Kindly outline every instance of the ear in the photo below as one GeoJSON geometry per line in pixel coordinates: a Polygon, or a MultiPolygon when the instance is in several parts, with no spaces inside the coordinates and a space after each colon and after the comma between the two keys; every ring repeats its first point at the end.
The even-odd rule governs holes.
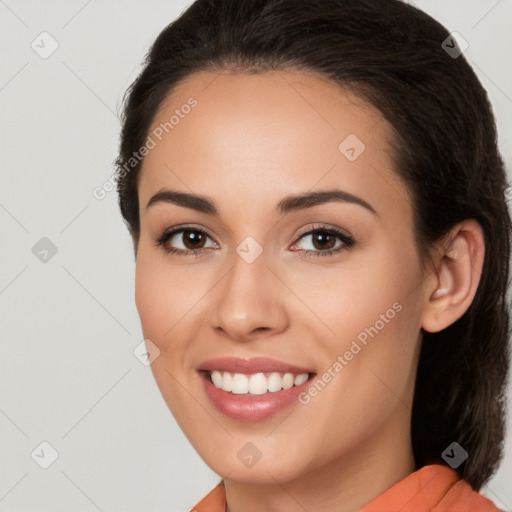
{"type": "Polygon", "coordinates": [[[473,219],[469,219],[457,224],[450,232],[447,238],[450,242],[447,247],[441,248],[441,256],[434,271],[425,281],[425,299],[422,317],[422,326],[425,331],[432,332],[437,332],[449,326],[461,317],[471,305],[479,284],[484,261],[485,247],[483,232],[479,223],[473,219]]]}

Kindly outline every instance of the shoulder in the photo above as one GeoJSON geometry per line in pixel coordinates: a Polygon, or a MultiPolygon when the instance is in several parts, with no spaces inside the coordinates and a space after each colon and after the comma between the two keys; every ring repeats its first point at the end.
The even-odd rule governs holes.
{"type": "MultiPolygon", "coordinates": [[[[363,508],[360,512],[374,512],[386,510],[398,510],[405,512],[505,512],[500,509],[489,499],[473,489],[467,481],[460,478],[454,470],[438,464],[424,467],[409,476],[391,488],[382,495],[363,508]]],[[[189,512],[226,512],[226,496],[222,479],[209,493],[192,508],[189,512]]]]}
{"type": "Polygon", "coordinates": [[[225,488],[224,487],[222,479],[210,492],[193,507],[190,510],[190,512],[225,512],[226,506],[225,488]]]}
{"type": "Polygon", "coordinates": [[[452,485],[439,504],[433,510],[433,512],[502,512],[492,501],[477,491],[475,491],[467,481],[461,479],[452,485]]]}
{"type": "Polygon", "coordinates": [[[405,478],[390,488],[362,509],[361,512],[380,512],[385,511],[416,512],[502,512],[492,501],[473,489],[467,481],[460,478],[459,474],[450,467],[438,464],[424,466],[405,478]]]}

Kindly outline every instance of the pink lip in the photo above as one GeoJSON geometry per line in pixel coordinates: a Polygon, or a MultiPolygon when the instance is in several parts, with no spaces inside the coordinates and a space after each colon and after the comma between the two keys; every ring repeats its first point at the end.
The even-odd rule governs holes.
{"type": "Polygon", "coordinates": [[[260,358],[244,359],[227,357],[205,361],[198,368],[198,372],[201,378],[206,396],[219,411],[232,418],[239,420],[252,422],[262,420],[275,414],[296,402],[298,397],[312,382],[311,378],[304,383],[286,390],[268,393],[261,395],[235,394],[216,388],[210,380],[208,372],[214,370],[248,374],[257,373],[278,372],[298,374],[307,373],[315,373],[311,370],[268,358],[260,358]]]}
{"type": "Polygon", "coordinates": [[[293,365],[277,360],[263,357],[259,357],[247,359],[228,357],[218,358],[205,361],[198,366],[198,370],[204,370],[211,371],[215,370],[222,371],[227,371],[233,373],[252,374],[262,372],[277,372],[298,374],[307,373],[314,373],[314,370],[293,365]]]}

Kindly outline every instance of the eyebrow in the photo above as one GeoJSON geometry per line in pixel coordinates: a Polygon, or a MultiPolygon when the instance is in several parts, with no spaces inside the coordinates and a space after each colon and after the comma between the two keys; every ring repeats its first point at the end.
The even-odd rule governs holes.
{"type": "MultiPolygon", "coordinates": [[[[361,198],[345,191],[338,189],[327,190],[289,195],[282,199],[275,207],[275,213],[282,215],[295,211],[302,210],[326,203],[335,201],[354,204],[361,206],[368,210],[378,217],[379,216],[375,209],[367,202],[361,198]]],[[[206,196],[167,189],[164,188],[154,194],[146,205],[146,210],[157,203],[168,203],[189,208],[204,213],[219,217],[219,212],[214,202],[206,196]]]]}

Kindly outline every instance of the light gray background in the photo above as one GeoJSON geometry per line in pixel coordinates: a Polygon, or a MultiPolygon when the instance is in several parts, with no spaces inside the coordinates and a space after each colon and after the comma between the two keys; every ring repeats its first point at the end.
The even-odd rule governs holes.
{"type": "MultiPolygon", "coordinates": [[[[220,480],[200,459],[176,425],[155,384],[150,369],[139,362],[131,352],[143,338],[134,302],[134,265],[131,241],[119,214],[115,191],[99,202],[91,193],[112,175],[120,125],[117,117],[123,92],[136,76],[143,56],[158,33],[190,3],[185,1],[151,1],[75,0],[43,2],[39,0],[0,0],[0,73],[1,159],[0,220],[2,228],[0,294],[1,306],[0,511],[186,511],[220,480]],[[60,46],[48,59],[42,59],[30,46],[42,31],[48,31],[60,46]],[[43,440],[51,444],[60,455],[48,469],[42,469],[30,456],[43,440]],[[59,251],[44,264],[31,251],[42,237],[48,237],[59,251]]],[[[510,55],[512,47],[512,0],[417,0],[416,4],[470,42],[466,54],[489,94],[497,117],[500,145],[509,170],[512,166],[512,77],[510,55]]],[[[512,511],[512,428],[509,423],[505,459],[498,473],[482,491],[500,507],[512,511]]],[[[50,453],[39,450],[40,461],[50,453]]]]}

